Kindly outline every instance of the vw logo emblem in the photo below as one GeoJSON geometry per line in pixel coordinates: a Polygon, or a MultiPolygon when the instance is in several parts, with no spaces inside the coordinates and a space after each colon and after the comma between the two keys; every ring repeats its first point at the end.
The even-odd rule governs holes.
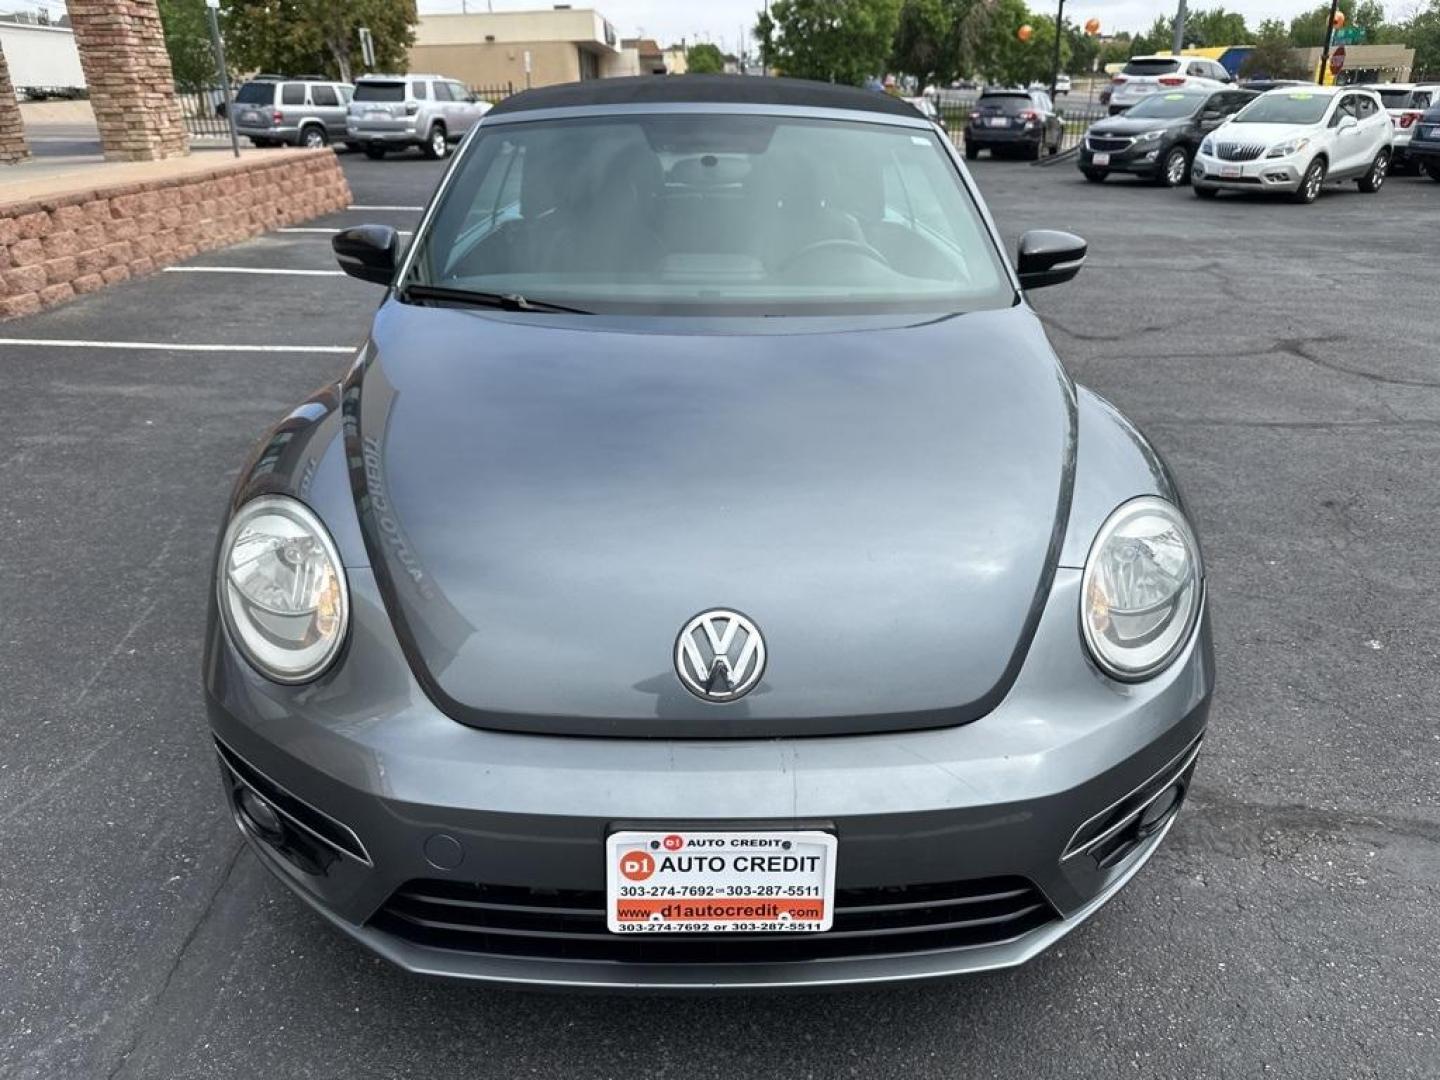
{"type": "Polygon", "coordinates": [[[682,629],[676,641],[674,661],[678,676],[687,689],[704,700],[719,703],[733,701],[745,695],[758,684],[766,665],[766,651],[763,639],[756,625],[744,615],[727,609],[712,609],[695,616],[682,629]]]}

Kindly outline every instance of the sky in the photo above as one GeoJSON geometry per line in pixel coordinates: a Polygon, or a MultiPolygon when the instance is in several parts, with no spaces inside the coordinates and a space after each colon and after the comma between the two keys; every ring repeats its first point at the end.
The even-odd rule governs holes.
{"type": "MultiPolygon", "coordinates": [[[[656,39],[665,46],[683,39],[715,42],[728,52],[736,52],[742,30],[749,36],[763,0],[569,0],[572,7],[593,7],[610,20],[622,37],[644,36],[656,39]]],[[[1093,16],[1101,21],[1103,33],[1146,30],[1157,16],[1174,14],[1175,0],[1066,0],[1066,16],[1081,24],[1093,16]]],[[[1188,0],[1192,9],[1219,6],[1243,14],[1252,25],[1272,16],[1285,19],[1317,5],[1317,0],[1188,0]]],[[[459,13],[463,2],[471,12],[536,9],[553,6],[553,0],[419,0],[421,13],[459,13]]],[[[1386,0],[1387,14],[1393,19],[1406,17],[1418,4],[1418,0],[1386,0]]],[[[1034,11],[1050,11],[1044,0],[1027,0],[1034,11]]]]}

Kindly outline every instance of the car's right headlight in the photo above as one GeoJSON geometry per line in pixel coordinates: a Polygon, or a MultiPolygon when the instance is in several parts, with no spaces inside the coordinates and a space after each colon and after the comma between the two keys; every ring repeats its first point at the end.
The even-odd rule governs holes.
{"type": "Polygon", "coordinates": [[[1207,136],[1202,142],[1199,152],[1209,157],[1214,155],[1214,144],[1212,139],[1207,136]]]}
{"type": "Polygon", "coordinates": [[[1189,524],[1176,506],[1158,497],[1143,496],[1124,503],[1112,513],[1099,530],[1090,551],[1082,578],[1081,622],[1087,647],[1100,668],[1115,679],[1138,682],[1166,668],[1188,641],[1200,611],[1203,574],[1198,545],[1189,524]]]}
{"type": "Polygon", "coordinates": [[[1309,138],[1303,137],[1297,137],[1272,146],[1266,155],[1267,158],[1279,158],[1289,156],[1305,148],[1309,143],[1309,138]]]}
{"type": "Polygon", "coordinates": [[[338,553],[324,525],[306,505],[286,496],[262,496],[240,506],[225,533],[217,574],[217,589],[220,611],[233,640],[252,665],[271,680],[284,683],[306,682],[320,675],[334,659],[344,639],[349,619],[348,589],[338,553]]]}

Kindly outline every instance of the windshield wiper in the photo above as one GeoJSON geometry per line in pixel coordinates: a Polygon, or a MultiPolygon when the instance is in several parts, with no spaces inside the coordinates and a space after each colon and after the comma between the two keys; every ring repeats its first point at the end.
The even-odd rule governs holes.
{"type": "Polygon", "coordinates": [[[412,283],[401,288],[399,295],[403,302],[423,301],[428,300],[502,309],[507,311],[591,314],[587,310],[536,299],[531,299],[516,293],[498,293],[412,283]]]}

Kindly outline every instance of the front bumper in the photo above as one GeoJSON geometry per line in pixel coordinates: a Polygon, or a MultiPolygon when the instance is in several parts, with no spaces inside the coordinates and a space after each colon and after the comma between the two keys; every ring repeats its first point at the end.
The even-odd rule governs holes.
{"type": "Polygon", "coordinates": [[[1298,190],[1309,161],[1295,156],[1275,159],[1262,158],[1243,162],[1229,162],[1201,153],[1196,155],[1192,164],[1192,183],[1197,187],[1238,191],[1292,193],[1298,190]]]}
{"type": "Polygon", "coordinates": [[[1163,157],[1168,148],[1162,141],[1134,142],[1122,149],[1111,151],[1093,150],[1087,140],[1081,143],[1078,165],[1082,170],[1091,170],[1135,174],[1149,176],[1157,175],[1163,167],[1163,157]],[[1101,162],[1096,161],[1096,154],[1101,154],[1101,162]]]}
{"type": "Polygon", "coordinates": [[[653,740],[536,736],[474,729],[448,719],[427,700],[406,667],[369,570],[350,569],[353,620],[348,653],[330,675],[306,687],[281,687],[259,677],[238,657],[212,619],[206,667],[207,704],[237,822],[265,865],[347,934],[410,971],[480,980],[587,987],[684,989],[807,986],[895,981],[992,969],[1023,963],[1087,919],[1149,859],[1173,819],[1173,811],[1142,836],[1122,819],[1159,782],[1179,805],[1205,725],[1214,670],[1206,621],[1171,670],[1146,685],[1122,686],[1106,681],[1085,661],[1076,622],[1080,572],[1061,569],[1026,663],[1006,700],[989,716],[962,727],[881,735],[770,740],[653,740]],[[901,905],[906,919],[933,918],[922,929],[851,935],[788,935],[768,960],[763,942],[709,939],[711,955],[655,963],[642,940],[606,935],[585,909],[604,886],[603,838],[618,827],[824,827],[838,835],[837,888],[842,893],[949,898],[901,905]],[[315,827],[286,841],[267,840],[237,812],[234,797],[249,781],[315,827]],[[990,922],[960,927],[956,912],[999,879],[1027,894],[1023,916],[995,899],[990,922]],[[446,920],[405,922],[403,896],[418,891],[465,914],[446,920]],[[1077,849],[1113,824],[1113,836],[1088,850],[1077,849]],[[620,944],[640,946],[618,963],[612,953],[620,944]],[[504,905],[455,898],[505,896],[504,905]],[[809,938],[813,957],[793,940],[809,938]]]}

